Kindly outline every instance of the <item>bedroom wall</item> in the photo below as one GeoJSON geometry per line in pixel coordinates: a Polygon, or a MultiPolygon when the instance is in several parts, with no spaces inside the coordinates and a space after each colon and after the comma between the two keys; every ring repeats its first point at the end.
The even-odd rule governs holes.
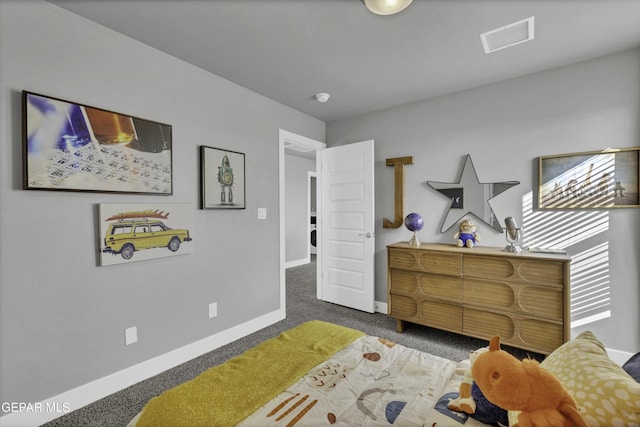
{"type": "MultiPolygon", "coordinates": [[[[332,146],[370,139],[375,139],[376,212],[376,301],[386,301],[386,245],[398,241],[407,241],[411,234],[405,229],[382,229],[382,218],[394,216],[394,187],[393,168],[385,165],[385,158],[413,156],[413,165],[405,166],[405,213],[418,212],[424,217],[425,225],[419,235],[420,241],[451,243],[455,228],[441,235],[440,230],[449,202],[437,192],[426,185],[425,181],[457,182],[465,156],[470,154],[481,182],[516,180],[521,183],[496,198],[493,204],[497,217],[504,226],[504,217],[513,216],[519,225],[523,225],[523,214],[531,212],[523,207],[537,184],[537,157],[563,153],[640,146],[640,48],[592,60],[450,95],[401,106],[327,124],[327,145],[332,146]]],[[[625,208],[608,210],[608,230],[566,249],[573,256],[590,244],[609,243],[610,317],[573,329],[573,335],[590,328],[610,348],[632,353],[640,351],[640,263],[640,209],[625,208]]],[[[505,246],[504,235],[480,223],[478,228],[483,246],[505,246]]],[[[586,230],[578,216],[573,216],[576,241],[586,230]]]]}
{"type": "Polygon", "coordinates": [[[280,316],[278,189],[279,128],[324,141],[324,123],[43,1],[0,1],[0,281],[0,398],[2,402],[38,402],[210,336],[220,334],[271,313],[280,316]],[[33,191],[22,191],[21,94],[24,89],[173,125],[173,196],[33,191]],[[193,254],[98,268],[97,204],[110,202],[170,202],[191,204],[194,213],[193,254]],[[246,153],[246,210],[198,210],[198,145],[224,148],[246,153]],[[124,330],[132,326],[138,327],[138,342],[129,346],[124,345],[124,330]],[[208,319],[208,303],[218,302],[218,317],[208,319]],[[267,220],[257,220],[257,208],[267,208],[267,220]]]}
{"type": "Polygon", "coordinates": [[[309,194],[308,172],[316,170],[316,161],[292,155],[285,155],[285,240],[286,263],[287,267],[304,264],[310,262],[309,253],[309,212],[308,200],[309,194]]]}

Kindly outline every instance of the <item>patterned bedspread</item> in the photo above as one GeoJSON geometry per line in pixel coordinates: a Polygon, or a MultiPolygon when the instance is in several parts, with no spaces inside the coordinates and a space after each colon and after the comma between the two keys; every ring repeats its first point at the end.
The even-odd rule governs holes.
{"type": "Polygon", "coordinates": [[[297,382],[238,425],[245,427],[292,426],[403,426],[433,427],[456,426],[485,426],[467,415],[450,411],[447,406],[450,399],[457,396],[459,384],[470,361],[454,362],[396,344],[377,337],[363,336],[355,341],[326,361],[310,371],[297,382]]]}
{"type": "Polygon", "coordinates": [[[285,427],[360,426],[475,427],[486,426],[465,414],[451,411],[447,408],[449,401],[458,396],[459,385],[471,363],[467,360],[458,363],[397,344],[381,338],[366,335],[362,332],[325,322],[311,321],[284,332],[280,336],[264,342],[223,364],[209,369],[196,377],[153,398],[127,427],[187,427],[202,426],[285,427]]]}

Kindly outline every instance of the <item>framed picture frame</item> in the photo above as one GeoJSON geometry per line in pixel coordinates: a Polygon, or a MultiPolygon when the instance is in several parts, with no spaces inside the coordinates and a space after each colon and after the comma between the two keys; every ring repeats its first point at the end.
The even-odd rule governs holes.
{"type": "Polygon", "coordinates": [[[23,90],[23,188],[27,190],[54,190],[171,195],[173,191],[172,170],[172,125],[165,124],[23,90]]]}
{"type": "Polygon", "coordinates": [[[201,209],[246,209],[245,184],[245,154],[238,152],[206,146],[200,146],[201,209]]]}
{"type": "Polygon", "coordinates": [[[640,183],[639,170],[640,160],[640,147],[613,149],[547,156],[539,157],[539,170],[538,209],[581,209],[604,208],[640,208],[640,203],[638,190],[640,183]]]}
{"type": "Polygon", "coordinates": [[[188,203],[170,203],[150,202],[148,203],[99,203],[98,250],[100,255],[99,260],[99,266],[106,266],[188,254],[193,253],[194,221],[192,205],[188,203]]]}

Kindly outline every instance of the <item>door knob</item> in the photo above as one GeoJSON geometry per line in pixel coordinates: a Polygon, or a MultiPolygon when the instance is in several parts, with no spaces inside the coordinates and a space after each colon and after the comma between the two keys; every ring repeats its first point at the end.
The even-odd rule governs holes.
{"type": "Polygon", "coordinates": [[[370,238],[374,235],[370,232],[365,233],[367,234],[359,234],[359,236],[363,236],[367,238],[370,238]]]}

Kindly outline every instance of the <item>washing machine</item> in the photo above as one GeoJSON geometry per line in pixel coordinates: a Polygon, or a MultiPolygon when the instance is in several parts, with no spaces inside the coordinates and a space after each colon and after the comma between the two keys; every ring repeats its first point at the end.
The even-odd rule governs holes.
{"type": "Polygon", "coordinates": [[[312,214],[310,218],[310,253],[313,254],[317,254],[317,238],[316,219],[316,215],[312,214]]]}

